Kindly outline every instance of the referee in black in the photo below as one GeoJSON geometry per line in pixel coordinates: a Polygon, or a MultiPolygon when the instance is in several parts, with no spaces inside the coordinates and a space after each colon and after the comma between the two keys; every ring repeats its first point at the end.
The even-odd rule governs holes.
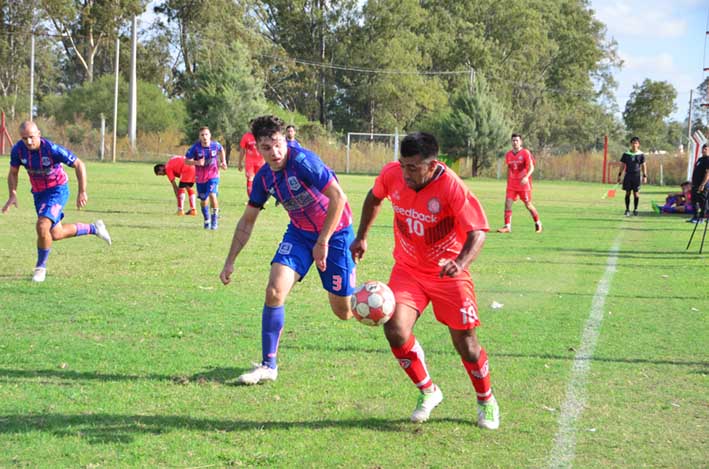
{"type": "Polygon", "coordinates": [[[709,144],[706,143],[702,145],[702,155],[695,164],[692,175],[692,202],[695,208],[695,216],[689,222],[697,223],[703,217],[708,216],[705,212],[707,200],[709,193],[709,144]]]}
{"type": "Polygon", "coordinates": [[[622,165],[616,183],[620,183],[624,170],[625,174],[622,187],[625,192],[625,216],[630,216],[629,203],[630,205],[630,193],[632,190],[634,197],[634,206],[633,215],[637,217],[638,213],[639,195],[638,195],[641,183],[641,170],[642,172],[642,182],[647,183],[647,167],[644,154],[639,150],[640,146],[640,140],[636,135],[630,139],[630,150],[624,152],[620,160],[622,165]]]}

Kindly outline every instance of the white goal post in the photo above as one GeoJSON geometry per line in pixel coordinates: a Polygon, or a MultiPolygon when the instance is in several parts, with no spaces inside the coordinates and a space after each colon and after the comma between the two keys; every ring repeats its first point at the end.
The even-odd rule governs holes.
{"type": "Polygon", "coordinates": [[[351,169],[350,158],[350,152],[352,144],[351,136],[362,136],[369,137],[370,140],[374,140],[374,137],[388,137],[393,138],[393,144],[392,161],[397,161],[399,148],[399,136],[398,129],[395,129],[395,133],[391,134],[377,133],[347,132],[346,157],[346,173],[349,174],[351,169]]]}

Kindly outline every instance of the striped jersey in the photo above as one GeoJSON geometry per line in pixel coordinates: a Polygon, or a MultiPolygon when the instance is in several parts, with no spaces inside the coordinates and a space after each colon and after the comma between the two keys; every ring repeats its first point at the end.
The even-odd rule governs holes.
{"type": "Polygon", "coordinates": [[[68,177],[62,166],[62,162],[72,168],[78,157],[69,150],[42,137],[39,149],[30,151],[23,141],[18,141],[11,150],[10,165],[14,167],[24,166],[28,173],[33,193],[38,193],[57,186],[68,183],[68,177]]]}
{"type": "MultiPolygon", "coordinates": [[[[306,149],[289,147],[285,168],[274,172],[267,163],[261,167],[254,178],[252,191],[250,195],[249,204],[256,207],[262,207],[270,196],[274,197],[287,211],[292,225],[296,228],[309,232],[321,232],[326,216],[330,200],[322,193],[336,178],[334,172],[322,162],[316,154],[306,149]]],[[[334,231],[339,231],[351,225],[352,221],[352,214],[350,206],[347,202],[341,217],[334,231]]]]}

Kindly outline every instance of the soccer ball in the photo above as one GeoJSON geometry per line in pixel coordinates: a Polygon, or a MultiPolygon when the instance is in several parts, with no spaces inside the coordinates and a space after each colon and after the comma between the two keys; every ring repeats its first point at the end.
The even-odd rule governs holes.
{"type": "Polygon", "coordinates": [[[368,281],[357,287],[351,298],[351,308],[356,319],[364,324],[374,326],[386,323],[390,318],[394,312],[396,302],[394,295],[390,288],[384,283],[377,281],[368,281]]]}

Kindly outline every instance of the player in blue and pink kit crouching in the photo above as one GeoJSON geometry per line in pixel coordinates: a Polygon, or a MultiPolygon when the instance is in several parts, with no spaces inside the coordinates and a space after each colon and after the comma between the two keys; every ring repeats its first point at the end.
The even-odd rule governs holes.
{"type": "Polygon", "coordinates": [[[226,285],[230,283],[236,258],[248,241],[259,213],[270,196],[274,197],[288,213],[290,222],[272,261],[262,318],[262,362],[237,379],[243,384],[255,384],[266,381],[274,381],[277,377],[277,351],[285,319],[285,299],[295,283],[302,280],[314,262],[318,270],[323,288],[327,291],[331,309],[340,320],[351,319],[350,298],[355,286],[355,265],[348,248],[354,238],[351,211],[347,199],[332,170],[323,163],[318,156],[308,150],[286,145],[284,121],[274,116],[262,116],[252,122],[252,132],[256,140],[258,151],[267,163],[259,169],[255,176],[247,207],[237,224],[229,252],[219,279],[226,285]]]}
{"type": "Polygon", "coordinates": [[[18,206],[16,193],[20,166],[24,166],[29,176],[38,219],[36,224],[38,257],[32,280],[36,282],[43,282],[46,277],[46,264],[53,241],[78,236],[93,234],[111,244],[111,238],[103,222],[99,220],[92,224],[77,223],[64,225],[60,222],[64,216],[63,210],[69,198],[68,177],[62,167],[62,163],[75,169],[78,183],[77,208],[83,208],[87,202],[85,166],[81,160],[69,150],[46,139],[42,138],[39,130],[34,122],[26,121],[20,125],[19,131],[22,140],[16,143],[11,150],[10,169],[8,176],[9,197],[2,209],[3,214],[7,212],[12,205],[18,206]]]}

